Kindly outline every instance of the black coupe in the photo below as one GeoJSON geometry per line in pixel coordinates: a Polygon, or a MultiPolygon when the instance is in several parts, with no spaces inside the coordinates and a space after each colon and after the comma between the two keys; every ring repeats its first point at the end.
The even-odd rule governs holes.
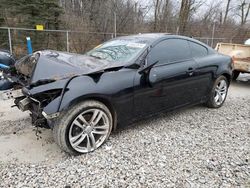
{"type": "Polygon", "coordinates": [[[225,101],[232,76],[232,61],[230,57],[219,54],[214,50],[206,45],[192,38],[167,34],[141,34],[116,38],[102,44],[83,55],[49,50],[36,52],[19,60],[12,66],[3,70],[3,75],[14,83],[14,89],[4,94],[9,98],[15,98],[15,103],[22,111],[29,110],[31,113],[33,125],[47,127],[53,129],[54,139],[63,150],[72,154],[87,153],[93,151],[102,145],[108,138],[111,132],[117,128],[131,123],[136,120],[162,112],[186,106],[204,103],[209,107],[216,108],[221,107],[225,101]]]}

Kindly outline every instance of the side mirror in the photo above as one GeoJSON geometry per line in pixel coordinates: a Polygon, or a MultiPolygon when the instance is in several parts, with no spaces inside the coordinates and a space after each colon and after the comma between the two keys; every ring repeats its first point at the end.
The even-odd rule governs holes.
{"type": "Polygon", "coordinates": [[[159,62],[160,61],[156,61],[156,62],[149,65],[146,64],[145,66],[140,69],[138,73],[140,74],[147,73],[148,73],[153,66],[159,62]]]}

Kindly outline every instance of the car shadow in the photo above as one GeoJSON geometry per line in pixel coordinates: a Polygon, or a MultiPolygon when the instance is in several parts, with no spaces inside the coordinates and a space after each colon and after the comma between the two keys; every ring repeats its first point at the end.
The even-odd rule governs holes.
{"type": "Polygon", "coordinates": [[[185,113],[185,112],[193,109],[202,108],[206,108],[204,104],[198,104],[200,105],[196,105],[188,106],[173,110],[161,112],[157,114],[151,115],[135,121],[131,123],[129,123],[123,126],[119,126],[118,124],[117,129],[111,134],[119,134],[120,132],[129,130],[129,131],[137,129],[138,127],[142,127],[153,122],[158,122],[163,119],[167,120],[169,119],[173,119],[174,116],[180,116],[185,113]]]}

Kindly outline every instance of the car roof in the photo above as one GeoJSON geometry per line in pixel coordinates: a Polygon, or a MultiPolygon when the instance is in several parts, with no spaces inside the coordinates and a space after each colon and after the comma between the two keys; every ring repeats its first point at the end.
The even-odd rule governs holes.
{"type": "Polygon", "coordinates": [[[188,40],[204,45],[204,43],[202,43],[199,41],[190,37],[183,36],[179,35],[176,35],[168,33],[142,33],[144,34],[139,34],[133,35],[123,36],[115,38],[114,41],[115,39],[128,40],[132,40],[136,42],[146,42],[144,43],[152,44],[158,41],[165,39],[172,38],[176,38],[188,40]]]}
{"type": "Polygon", "coordinates": [[[131,35],[118,37],[115,39],[127,40],[142,41],[146,42],[147,43],[151,43],[157,40],[165,37],[171,34],[163,33],[145,33],[141,34],[131,35]]]}
{"type": "Polygon", "coordinates": [[[182,39],[191,41],[199,44],[205,47],[211,52],[215,52],[213,49],[204,43],[194,38],[185,36],[172,34],[168,33],[142,33],[144,34],[139,34],[133,35],[123,36],[112,39],[115,40],[130,40],[133,42],[145,43],[148,45],[153,46],[157,44],[159,42],[163,40],[173,38],[178,39],[182,39]]]}

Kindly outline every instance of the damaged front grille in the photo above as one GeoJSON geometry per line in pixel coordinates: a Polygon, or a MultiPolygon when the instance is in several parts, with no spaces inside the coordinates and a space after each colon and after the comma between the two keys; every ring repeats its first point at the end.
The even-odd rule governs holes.
{"type": "Polygon", "coordinates": [[[45,107],[53,100],[57,97],[59,97],[62,91],[61,89],[54,89],[56,90],[52,90],[40,93],[33,96],[28,96],[28,94],[24,97],[17,98],[15,99],[15,103],[18,107],[20,110],[25,111],[29,110],[31,112],[32,124],[36,126],[37,127],[43,127],[48,128],[48,124],[47,120],[42,113],[44,108],[45,107]]]}
{"type": "Polygon", "coordinates": [[[41,109],[42,108],[43,108],[49,104],[50,102],[56,98],[61,95],[62,89],[54,89],[52,90],[47,91],[34,95],[36,96],[33,96],[36,100],[40,102],[41,109]]]}

